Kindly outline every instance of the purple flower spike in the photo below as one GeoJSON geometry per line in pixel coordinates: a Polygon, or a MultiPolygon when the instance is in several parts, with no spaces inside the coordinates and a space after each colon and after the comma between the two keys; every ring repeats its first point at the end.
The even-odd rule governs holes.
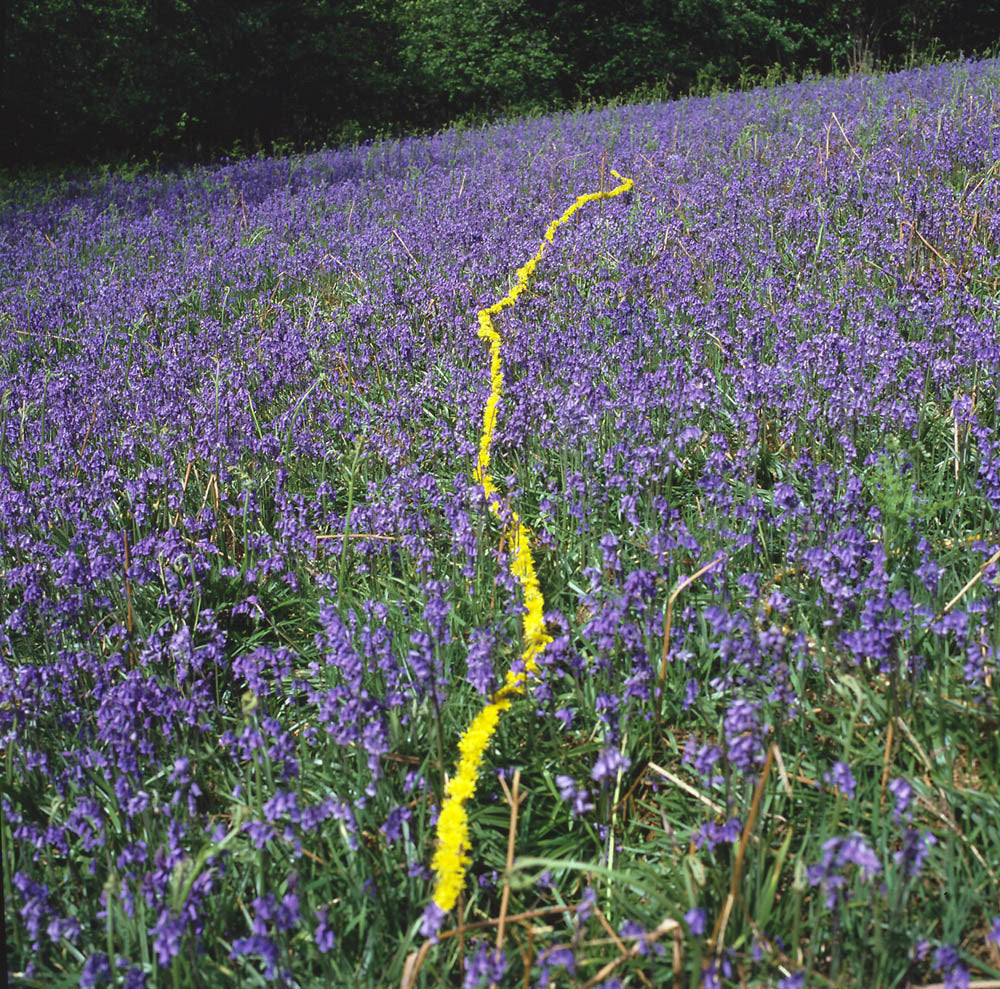
{"type": "Polygon", "coordinates": [[[421,936],[436,941],[437,935],[440,930],[447,913],[443,910],[433,900],[428,903],[423,912],[422,920],[420,930],[421,936]]]}
{"type": "Polygon", "coordinates": [[[690,910],[684,915],[684,919],[688,926],[692,936],[696,937],[700,937],[704,935],[707,923],[707,912],[704,908],[696,907],[690,910]]]}
{"type": "Polygon", "coordinates": [[[961,962],[957,951],[952,945],[944,944],[935,951],[933,959],[935,967],[944,974],[944,989],[968,989],[970,982],[970,973],[961,962]]]}
{"type": "Polygon", "coordinates": [[[853,799],[856,783],[850,768],[847,764],[841,761],[836,761],[830,771],[824,775],[824,780],[834,786],[849,800],[853,799]]]}
{"type": "Polygon", "coordinates": [[[631,764],[631,760],[615,748],[606,748],[600,753],[590,775],[595,782],[605,783],[613,779],[621,771],[625,771],[631,764]]]}
{"type": "Polygon", "coordinates": [[[887,786],[888,791],[894,798],[893,818],[897,823],[902,820],[908,809],[913,793],[912,785],[903,778],[894,778],[887,786]]]}
{"type": "Polygon", "coordinates": [[[484,939],[475,942],[475,952],[472,958],[468,961],[465,977],[463,981],[463,989],[477,989],[495,983],[500,984],[507,969],[505,953],[498,949],[493,949],[484,939]]]}
{"type": "Polygon", "coordinates": [[[330,952],[335,947],[336,939],[334,932],[328,925],[328,907],[324,906],[317,909],[315,913],[318,922],[314,934],[314,939],[318,950],[322,953],[330,952]]]}

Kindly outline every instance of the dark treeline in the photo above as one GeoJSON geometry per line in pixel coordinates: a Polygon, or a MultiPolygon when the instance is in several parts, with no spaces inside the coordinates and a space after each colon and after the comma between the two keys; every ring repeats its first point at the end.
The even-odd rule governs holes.
{"type": "Polygon", "coordinates": [[[616,3],[602,0],[66,0],[0,0],[0,149],[11,164],[131,158],[180,159],[282,146],[301,147],[408,130],[434,129],[456,119],[474,119],[639,94],[667,97],[772,78],[896,65],[936,56],[985,53],[996,45],[1000,0],[906,0],[892,5],[876,0],[632,0],[616,3]]]}

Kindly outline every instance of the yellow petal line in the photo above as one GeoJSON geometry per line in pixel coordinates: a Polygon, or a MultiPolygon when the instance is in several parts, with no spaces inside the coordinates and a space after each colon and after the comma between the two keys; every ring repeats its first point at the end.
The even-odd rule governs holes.
{"type": "MultiPolygon", "coordinates": [[[[531,531],[513,511],[503,534],[511,554],[510,570],[523,588],[525,613],[523,619],[521,669],[507,671],[504,684],[472,721],[459,740],[459,759],[455,774],[446,783],[443,804],[437,824],[437,846],[431,863],[435,879],[433,902],[445,913],[453,908],[464,883],[466,870],[471,862],[467,802],[474,796],[481,762],[502,713],[510,707],[514,696],[523,694],[527,677],[538,673],[537,659],[551,639],[545,630],[543,618],[544,602],[531,556],[531,531]]],[[[633,181],[611,172],[620,184],[613,189],[580,195],[561,216],[549,224],[537,253],[518,271],[515,285],[506,296],[478,313],[478,336],[489,343],[491,392],[485,406],[478,458],[472,478],[482,487],[493,514],[500,517],[499,491],[489,471],[491,446],[504,379],[500,337],[493,318],[512,306],[525,291],[556,231],[586,203],[622,195],[633,189],[633,181]]]]}

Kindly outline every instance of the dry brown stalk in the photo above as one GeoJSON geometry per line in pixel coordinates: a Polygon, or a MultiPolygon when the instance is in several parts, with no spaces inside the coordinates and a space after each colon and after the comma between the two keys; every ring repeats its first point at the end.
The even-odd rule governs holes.
{"type": "Polygon", "coordinates": [[[210,496],[212,496],[214,513],[218,516],[219,502],[219,497],[217,477],[216,472],[210,472],[208,481],[202,503],[199,510],[200,511],[204,508],[207,503],[210,496]]]}
{"type": "Polygon", "coordinates": [[[888,725],[884,753],[883,766],[883,770],[880,782],[880,808],[884,802],[891,762],[891,756],[893,745],[895,720],[890,720],[888,725]]]}
{"type": "Polygon", "coordinates": [[[648,948],[666,934],[680,930],[680,924],[668,916],[654,930],[644,935],[626,952],[605,965],[590,979],[582,985],[581,989],[591,989],[623,963],[639,954],[644,948],[648,948]]]}
{"type": "Polygon", "coordinates": [[[612,818],[616,817],[630,799],[641,782],[645,774],[643,772],[638,775],[624,795],[617,801],[612,811],[612,818]]]}
{"type": "Polygon", "coordinates": [[[749,814],[742,833],[733,868],[729,892],[722,912],[717,919],[709,944],[709,952],[717,959],[721,954],[729,918],[733,906],[737,898],[737,892],[747,845],[756,820],[764,790],[774,759],[777,746],[773,742],[768,749],[763,769],[754,791],[749,814]]]}
{"type": "MultiPolygon", "coordinates": [[[[186,494],[186,490],[193,468],[194,460],[190,459],[187,464],[184,477],[182,483],[182,498],[186,494]]],[[[179,522],[181,512],[179,508],[174,516],[173,525],[176,528],[179,522]]]]}
{"type": "Polygon", "coordinates": [[[432,942],[428,938],[416,951],[412,952],[407,956],[404,967],[400,985],[400,989],[411,989],[415,984],[417,975],[426,957],[432,942]]]}
{"type": "MultiPolygon", "coordinates": [[[[602,926],[608,933],[620,954],[628,953],[628,949],[608,921],[605,915],[599,908],[595,906],[594,912],[602,926]]],[[[648,978],[642,971],[636,973],[644,985],[652,989],[652,985],[648,978]]]]}
{"type": "Polygon", "coordinates": [[[723,562],[724,557],[718,556],[694,573],[682,580],[668,597],[664,629],[664,634],[659,675],[659,686],[660,690],[657,702],[657,718],[659,718],[662,702],[663,689],[669,652],[673,605],[680,593],[712,568],[723,562]]]}
{"type": "Polygon", "coordinates": [[[80,468],[80,461],[83,454],[86,450],[90,435],[97,418],[98,410],[98,402],[95,400],[92,417],[89,424],[76,457],[76,464],[74,468],[74,480],[78,476],[80,468]]]}
{"type": "Polygon", "coordinates": [[[953,264],[950,260],[942,255],[926,238],[914,224],[913,229],[915,234],[923,243],[939,260],[946,267],[953,264]]]}
{"type": "MultiPolygon", "coordinates": [[[[433,942],[429,939],[407,957],[399,989],[412,989],[417,975],[433,942]]],[[[523,924],[530,920],[549,915],[574,913],[579,909],[578,905],[563,905],[551,907],[538,908],[506,916],[507,925],[516,923],[523,924]]],[[[482,930],[499,924],[499,917],[462,924],[453,929],[437,934],[437,941],[443,941],[473,931],[482,930]]]]}
{"type": "Polygon", "coordinates": [[[716,815],[720,815],[724,812],[724,808],[716,803],[679,777],[653,762],[648,762],[648,767],[671,783],[709,807],[716,815]]]}
{"type": "Polygon", "coordinates": [[[518,939],[517,944],[518,951],[521,957],[524,975],[523,980],[523,985],[524,989],[530,989],[530,978],[532,966],[532,959],[535,955],[533,929],[529,927],[527,930],[527,944],[522,944],[518,939]]]}
{"type": "MultiPolygon", "coordinates": [[[[499,951],[503,945],[510,891],[509,878],[513,869],[518,813],[520,802],[524,799],[519,792],[520,776],[520,769],[515,769],[513,779],[512,786],[508,787],[505,779],[500,775],[499,780],[506,800],[510,808],[510,819],[506,857],[506,863],[496,937],[495,946],[499,951]]],[[[496,983],[491,983],[491,989],[495,989],[496,983]]]]}
{"type": "Polygon", "coordinates": [[[783,788],[787,796],[792,797],[792,789],[789,777],[785,767],[783,757],[779,747],[775,744],[774,748],[775,754],[775,762],[778,768],[779,776],[781,780],[783,788]]]}
{"type": "Polygon", "coordinates": [[[672,960],[673,989],[681,989],[683,932],[679,926],[673,933],[672,960]]]}
{"type": "MultiPolygon", "coordinates": [[[[968,983],[968,989],[1000,989],[1000,980],[979,980],[968,983]]],[[[947,989],[945,983],[935,983],[918,986],[914,986],[913,989],[947,989]]]]}
{"type": "Polygon", "coordinates": [[[964,596],[982,577],[986,570],[1000,561],[1000,549],[988,560],[982,564],[976,573],[951,600],[944,607],[941,611],[935,618],[932,624],[937,622],[955,606],[964,596]]]}
{"type": "MultiPolygon", "coordinates": [[[[72,344],[78,342],[72,338],[52,333],[46,333],[46,340],[58,340],[58,341],[72,344]]],[[[33,339],[38,339],[39,335],[28,330],[14,328],[14,332],[20,335],[33,339]]]]}
{"type": "MultiPolygon", "coordinates": [[[[845,142],[855,157],[860,159],[862,157],[848,138],[844,129],[836,114],[832,112],[831,114],[832,120],[836,123],[845,142]]],[[[828,139],[829,137],[829,130],[828,132],[828,139]]]]}
{"type": "Polygon", "coordinates": [[[409,248],[403,240],[398,231],[394,229],[393,234],[403,247],[406,253],[417,267],[418,269],[422,268],[420,264],[412,254],[409,248]]]}

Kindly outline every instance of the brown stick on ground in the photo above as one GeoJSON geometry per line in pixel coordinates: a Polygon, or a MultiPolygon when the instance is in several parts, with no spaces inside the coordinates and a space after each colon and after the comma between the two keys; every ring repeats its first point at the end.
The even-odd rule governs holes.
{"type": "MultiPolygon", "coordinates": [[[[413,989],[419,971],[433,942],[427,938],[420,947],[407,956],[399,989],[413,989]]],[[[579,909],[579,905],[561,905],[550,907],[538,908],[506,916],[506,924],[521,923],[538,918],[555,914],[573,914],[579,909]]],[[[499,924],[499,917],[462,924],[454,929],[438,933],[437,940],[442,941],[473,931],[482,930],[499,924]]]]}
{"type": "Polygon", "coordinates": [[[980,580],[987,569],[993,565],[1000,561],[1000,549],[982,565],[977,572],[949,602],[944,607],[934,620],[934,624],[938,621],[953,608],[972,587],[980,580]]]}
{"type": "MultiPolygon", "coordinates": [[[[595,906],[594,913],[618,950],[621,955],[627,954],[628,949],[608,921],[604,914],[599,908],[595,906]]],[[[647,976],[641,971],[637,971],[636,974],[643,983],[648,989],[652,989],[652,985],[647,976]]]]}
{"type": "Polygon", "coordinates": [[[625,953],[603,966],[593,977],[583,984],[582,989],[591,989],[624,962],[636,956],[645,948],[659,940],[663,935],[679,929],[681,924],[669,917],[663,920],[655,929],[642,937],[625,953]]]}
{"type": "Polygon", "coordinates": [[[681,592],[692,583],[724,560],[724,556],[718,556],[694,573],[681,581],[668,598],[665,620],[663,644],[658,682],[660,688],[657,703],[657,720],[659,717],[662,705],[663,683],[664,683],[669,651],[673,604],[681,592]]]}
{"type": "Polygon", "coordinates": [[[773,742],[768,749],[763,769],[754,792],[748,817],[743,829],[733,869],[729,892],[722,912],[716,922],[709,944],[709,954],[717,959],[721,953],[730,914],[737,897],[737,893],[745,852],[759,809],[763,793],[774,759],[777,747],[773,742]]]}
{"type": "MultiPolygon", "coordinates": [[[[503,944],[510,891],[509,879],[513,866],[519,804],[523,798],[519,793],[520,770],[515,768],[512,787],[508,788],[506,781],[500,776],[499,781],[506,800],[510,808],[510,819],[506,859],[506,863],[496,937],[496,950],[500,950],[503,944]]],[[[496,983],[491,983],[490,989],[496,989],[496,983]]]]}
{"type": "MultiPolygon", "coordinates": [[[[1000,980],[994,980],[981,980],[968,983],[968,989],[1000,989],[1000,980]]],[[[913,989],[946,989],[945,983],[936,983],[919,986],[914,986],[913,989]]]]}

